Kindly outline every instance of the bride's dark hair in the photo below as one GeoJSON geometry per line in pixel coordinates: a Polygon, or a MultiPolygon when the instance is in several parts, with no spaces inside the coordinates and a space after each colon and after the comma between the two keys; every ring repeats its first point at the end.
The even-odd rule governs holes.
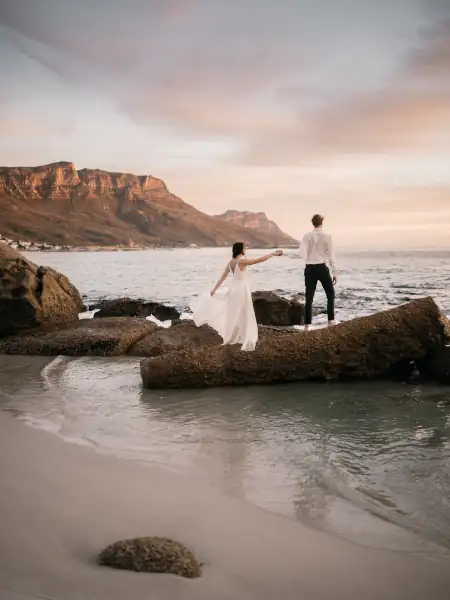
{"type": "Polygon", "coordinates": [[[244,243],[242,242],[235,242],[232,247],[232,257],[235,258],[241,254],[243,253],[244,247],[244,243]]]}

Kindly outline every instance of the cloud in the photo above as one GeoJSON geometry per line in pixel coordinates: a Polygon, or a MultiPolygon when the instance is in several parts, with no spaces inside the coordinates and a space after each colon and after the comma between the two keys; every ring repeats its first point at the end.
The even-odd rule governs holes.
{"type": "MultiPolygon", "coordinates": [[[[289,132],[282,128],[280,135],[268,140],[265,136],[257,136],[249,143],[248,162],[252,164],[271,163],[275,160],[281,164],[303,162],[308,156],[312,160],[332,157],[338,154],[373,153],[420,152],[427,149],[440,151],[443,130],[450,134],[450,24],[446,22],[428,33],[421,47],[412,51],[393,79],[377,89],[353,95],[339,102],[329,104],[321,108],[302,111],[292,123],[289,132]]],[[[450,152],[449,145],[443,151],[450,152]]]]}
{"type": "MultiPolygon", "coordinates": [[[[74,3],[63,0],[15,0],[4,4],[0,13],[0,24],[32,41],[45,45],[49,49],[63,53],[62,59],[79,61],[88,65],[104,67],[113,71],[125,71],[140,62],[142,50],[152,47],[152,36],[148,39],[149,32],[156,28],[166,29],[170,21],[176,21],[188,12],[191,0],[128,0],[125,5],[122,0],[109,0],[107,4],[93,0],[78,0],[74,3]]],[[[52,67],[47,61],[44,66],[52,67]]],[[[57,57],[53,55],[53,60],[57,62],[57,57]]]]}
{"type": "Polygon", "coordinates": [[[66,81],[98,90],[139,125],[165,124],[181,136],[202,139],[220,137],[230,139],[236,151],[231,158],[236,164],[259,165],[305,165],[333,160],[335,156],[362,153],[393,153],[437,148],[437,138],[450,124],[450,57],[448,5],[437,0],[412,0],[391,10],[372,3],[338,2],[306,11],[307,4],[287,2],[279,6],[253,2],[242,5],[214,1],[180,0],[111,0],[107,4],[93,0],[15,0],[2,7],[0,22],[7,28],[17,48],[66,81]],[[417,37],[416,31],[425,13],[431,15],[423,32],[417,37]],[[386,22],[390,10],[398,22],[386,22]],[[411,39],[398,41],[398,30],[411,39]],[[439,15],[440,25],[430,27],[439,15]]]}
{"type": "Polygon", "coordinates": [[[9,105],[0,99],[0,139],[42,138],[48,136],[57,136],[66,135],[72,130],[73,124],[73,120],[62,119],[57,115],[37,113],[33,114],[22,109],[18,106],[14,108],[9,105]]]}
{"type": "Polygon", "coordinates": [[[364,94],[330,108],[305,114],[293,123],[289,131],[282,129],[280,134],[269,140],[266,136],[256,138],[251,142],[247,159],[250,164],[272,163],[276,160],[278,164],[295,163],[304,163],[308,158],[312,161],[330,159],[339,154],[372,153],[387,153],[406,151],[418,152],[428,148],[435,151],[439,143],[434,140],[434,135],[440,135],[444,126],[450,128],[450,93],[445,90],[408,90],[395,85],[375,93],[364,94]]]}
{"type": "Polygon", "coordinates": [[[442,20],[439,24],[423,32],[423,45],[410,55],[410,59],[407,65],[407,71],[412,77],[441,78],[443,83],[449,85],[450,83],[450,17],[442,20]]]}
{"type": "Polygon", "coordinates": [[[262,132],[273,134],[283,126],[287,128],[291,125],[291,117],[276,103],[261,99],[267,90],[288,75],[295,67],[285,49],[268,47],[264,51],[248,47],[234,52],[227,49],[212,49],[207,53],[198,48],[191,49],[180,63],[170,68],[154,83],[136,90],[122,102],[123,110],[138,122],[144,123],[156,115],[184,132],[201,135],[221,135],[242,138],[262,132]]]}
{"type": "Polygon", "coordinates": [[[300,60],[289,60],[289,46],[266,52],[257,47],[254,54],[228,55],[220,55],[213,49],[207,54],[189,54],[152,87],[135,91],[134,96],[124,102],[123,109],[136,120],[143,123],[156,115],[181,131],[199,135],[219,135],[233,137],[241,142],[242,153],[234,159],[250,165],[298,165],[331,159],[338,154],[418,152],[440,150],[442,131],[450,128],[450,27],[448,21],[443,21],[439,26],[428,30],[421,36],[419,46],[411,49],[401,64],[395,65],[390,77],[368,90],[320,95],[320,85],[308,85],[308,75],[316,66],[300,60]]]}
{"type": "Polygon", "coordinates": [[[254,14],[248,11],[246,25],[237,21],[242,16],[216,3],[197,13],[187,29],[179,24],[202,4],[192,1],[161,0],[147,4],[134,0],[127,3],[127,11],[119,2],[111,2],[106,12],[97,10],[100,5],[83,0],[76,5],[54,0],[18,0],[9,4],[0,15],[0,21],[9,31],[8,39],[23,53],[68,82],[93,87],[113,97],[119,108],[139,124],[166,122],[181,133],[202,136],[218,135],[244,137],[265,131],[269,134],[284,123],[289,128],[290,120],[283,108],[268,100],[255,107],[255,97],[262,96],[285,77],[299,69],[299,51],[293,52],[290,44],[276,38],[247,38],[248,24],[254,30],[261,29],[254,22],[254,14]],[[47,26],[38,23],[45,16],[47,26]],[[220,22],[224,29],[212,29],[220,22]]]}
{"type": "Polygon", "coordinates": [[[21,138],[38,136],[43,135],[51,135],[52,130],[47,129],[47,127],[40,123],[35,123],[17,118],[15,119],[5,119],[3,117],[0,121],[0,138],[21,138]]]}

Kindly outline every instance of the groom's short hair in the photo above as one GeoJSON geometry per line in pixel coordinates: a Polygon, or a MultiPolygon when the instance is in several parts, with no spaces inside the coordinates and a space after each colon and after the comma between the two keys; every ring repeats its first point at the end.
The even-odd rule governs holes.
{"type": "Polygon", "coordinates": [[[319,227],[323,224],[324,218],[323,216],[319,214],[315,214],[312,218],[311,220],[314,227],[319,227]]]}

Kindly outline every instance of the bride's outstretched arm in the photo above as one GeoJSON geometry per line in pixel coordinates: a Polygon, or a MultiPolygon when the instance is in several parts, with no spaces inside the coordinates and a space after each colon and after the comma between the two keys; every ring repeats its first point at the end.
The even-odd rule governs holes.
{"type": "Polygon", "coordinates": [[[225,269],[222,275],[216,284],[211,292],[211,296],[213,296],[217,290],[223,283],[227,277],[229,273],[230,269],[229,264],[228,264],[225,269]]]}
{"type": "Polygon", "coordinates": [[[257,258],[251,259],[240,259],[239,264],[243,266],[247,266],[256,264],[264,262],[275,256],[280,256],[284,253],[283,252],[282,250],[277,250],[271,253],[257,258]]]}

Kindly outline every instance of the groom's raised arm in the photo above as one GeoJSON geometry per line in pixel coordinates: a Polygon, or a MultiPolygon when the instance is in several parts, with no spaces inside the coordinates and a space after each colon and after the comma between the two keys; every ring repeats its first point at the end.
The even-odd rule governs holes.
{"type": "Polygon", "coordinates": [[[289,252],[289,256],[292,258],[301,259],[299,258],[304,258],[304,247],[305,235],[304,235],[301,241],[298,242],[298,246],[297,249],[296,249],[291,252],[289,252]]]}

